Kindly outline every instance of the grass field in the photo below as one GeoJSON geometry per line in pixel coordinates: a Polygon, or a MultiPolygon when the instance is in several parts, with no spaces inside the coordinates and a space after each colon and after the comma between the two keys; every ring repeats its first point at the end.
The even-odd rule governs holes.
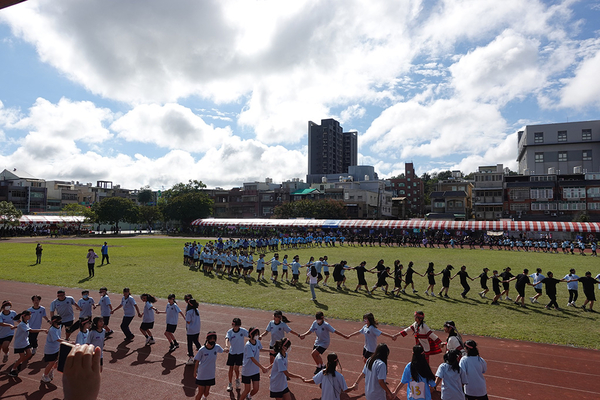
{"type": "MultiPolygon", "coordinates": [[[[253,279],[248,281],[211,276],[192,271],[182,265],[182,250],[184,239],[160,238],[109,238],[111,264],[96,268],[96,276],[88,281],[86,253],[88,248],[93,247],[99,255],[102,238],[51,240],[38,239],[44,246],[42,265],[35,265],[35,243],[0,242],[0,275],[2,279],[61,286],[71,288],[89,288],[94,296],[98,287],[107,286],[113,293],[128,285],[134,294],[149,293],[164,299],[170,293],[175,293],[179,299],[186,293],[192,293],[199,301],[268,310],[281,309],[285,312],[307,314],[322,310],[326,316],[352,320],[361,320],[364,313],[372,311],[380,322],[404,327],[413,322],[413,311],[424,310],[428,324],[434,329],[441,329],[445,320],[454,320],[462,332],[487,336],[569,345],[600,349],[600,314],[566,307],[568,295],[565,282],[558,285],[560,311],[543,309],[548,300],[543,294],[540,304],[530,305],[524,309],[505,301],[499,306],[489,306],[490,301],[478,297],[479,280],[470,283],[472,289],[467,300],[460,298],[461,287],[457,279],[452,281],[450,287],[450,299],[432,298],[422,294],[427,286],[427,279],[415,276],[417,295],[407,293],[399,298],[392,298],[379,291],[372,296],[347,290],[342,292],[326,287],[317,288],[317,303],[311,302],[309,286],[304,284],[296,288],[286,284],[258,283],[253,279]]],[[[358,247],[342,247],[280,251],[291,256],[298,253],[303,264],[312,256],[328,255],[330,265],[344,258],[351,267],[364,260],[370,268],[383,258],[388,266],[393,267],[393,260],[398,259],[406,266],[412,260],[418,272],[423,273],[429,261],[435,262],[437,273],[447,264],[452,264],[456,269],[465,264],[470,275],[476,277],[483,267],[500,270],[510,265],[515,274],[528,267],[531,274],[538,267],[553,271],[556,278],[562,278],[573,267],[581,277],[587,269],[595,275],[600,272],[600,259],[586,256],[482,250],[358,247]]],[[[354,290],[357,280],[354,271],[347,271],[347,287],[354,290]]],[[[367,274],[367,282],[372,286],[376,281],[375,275],[367,274]]],[[[69,289],[68,294],[78,299],[80,293],[69,289]]],[[[437,277],[436,292],[441,288],[441,277],[437,277]]],[[[516,298],[513,282],[511,283],[511,298],[516,298]]],[[[533,296],[534,290],[528,285],[527,296],[533,296]]],[[[157,308],[164,308],[165,301],[159,301],[157,308]]],[[[584,301],[581,287],[579,305],[584,301]]],[[[51,299],[44,299],[41,303],[48,305],[51,299]]]]}

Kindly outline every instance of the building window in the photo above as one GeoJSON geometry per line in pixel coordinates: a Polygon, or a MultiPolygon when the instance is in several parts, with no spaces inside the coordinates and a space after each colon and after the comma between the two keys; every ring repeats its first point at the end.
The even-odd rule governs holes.
{"type": "Polygon", "coordinates": [[[582,160],[585,161],[591,161],[592,159],[592,151],[590,150],[584,150],[582,153],[582,160]]]}
{"type": "Polygon", "coordinates": [[[567,140],[567,131],[558,131],[557,140],[559,142],[566,142],[567,140]]]}
{"type": "Polygon", "coordinates": [[[510,205],[510,210],[513,211],[529,211],[529,204],[525,203],[514,203],[510,205]]]}
{"type": "Polygon", "coordinates": [[[443,208],[445,207],[445,203],[443,202],[434,202],[434,208],[443,208]]]}
{"type": "Polygon", "coordinates": [[[588,210],[600,210],[600,203],[588,203],[587,206],[588,206],[588,210]]]}
{"type": "Polygon", "coordinates": [[[592,140],[592,134],[591,129],[582,129],[582,140],[592,140]]]}
{"type": "Polygon", "coordinates": [[[557,208],[557,204],[555,203],[531,203],[531,210],[536,211],[545,211],[556,210],[557,208]]]}
{"type": "Polygon", "coordinates": [[[559,210],[567,211],[580,210],[585,210],[586,208],[586,203],[584,202],[565,202],[563,203],[559,203],[559,210]]]}
{"type": "Polygon", "coordinates": [[[567,152],[565,151],[560,151],[562,152],[558,152],[558,161],[560,162],[564,162],[568,161],[567,152]]]}
{"type": "Polygon", "coordinates": [[[536,152],[535,155],[535,162],[538,163],[543,163],[544,161],[544,153],[542,152],[536,152]]]}
{"type": "Polygon", "coordinates": [[[595,198],[600,197],[600,187],[592,187],[587,189],[587,197],[595,198]]]}
{"type": "Polygon", "coordinates": [[[549,188],[547,189],[530,189],[530,198],[533,199],[552,199],[553,197],[553,189],[549,188]]]}
{"type": "Polygon", "coordinates": [[[567,188],[563,188],[563,198],[585,198],[586,196],[586,191],[584,187],[569,187],[567,188]]]}
{"type": "Polygon", "coordinates": [[[534,135],[534,143],[543,143],[544,141],[544,136],[543,132],[535,132],[534,135]]]}

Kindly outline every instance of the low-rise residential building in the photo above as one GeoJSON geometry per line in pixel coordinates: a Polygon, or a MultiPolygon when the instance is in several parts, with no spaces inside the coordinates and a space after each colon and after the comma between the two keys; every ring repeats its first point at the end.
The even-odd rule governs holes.
{"type": "Polygon", "coordinates": [[[452,178],[444,181],[438,182],[436,190],[430,194],[431,206],[431,213],[427,214],[427,219],[460,220],[467,220],[472,218],[472,194],[473,184],[463,179],[460,171],[452,171],[452,178]]]}
{"type": "Polygon", "coordinates": [[[389,179],[389,186],[385,189],[391,192],[393,197],[399,199],[403,198],[404,208],[395,208],[398,210],[405,210],[399,214],[393,213],[394,216],[401,219],[412,217],[424,216],[424,186],[423,182],[416,174],[414,168],[413,163],[405,163],[405,173],[399,177],[389,179]]]}
{"type": "Polygon", "coordinates": [[[475,219],[480,220],[498,220],[502,217],[503,211],[504,189],[504,171],[502,163],[495,166],[479,166],[478,171],[473,174],[473,208],[475,219]]]}
{"type": "Polygon", "coordinates": [[[44,179],[37,178],[24,171],[15,169],[9,171],[6,169],[0,173],[0,201],[12,202],[14,206],[24,214],[29,214],[33,212],[44,212],[47,208],[47,192],[46,183],[44,179]]]}

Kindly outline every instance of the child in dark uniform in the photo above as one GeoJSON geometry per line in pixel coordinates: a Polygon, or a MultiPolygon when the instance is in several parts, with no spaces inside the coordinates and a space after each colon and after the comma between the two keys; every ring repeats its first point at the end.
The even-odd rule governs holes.
{"type": "Polygon", "coordinates": [[[355,292],[359,292],[358,291],[361,286],[364,286],[366,291],[369,292],[369,290],[365,277],[366,269],[365,264],[366,266],[366,261],[362,261],[359,266],[353,268],[355,269],[357,273],[358,283],[356,287],[355,292]]]}
{"type": "Polygon", "coordinates": [[[487,282],[489,278],[487,274],[489,270],[487,267],[483,268],[483,272],[479,275],[481,288],[483,289],[479,294],[481,298],[485,298],[486,294],[489,290],[488,285],[487,287],[487,282]]]}

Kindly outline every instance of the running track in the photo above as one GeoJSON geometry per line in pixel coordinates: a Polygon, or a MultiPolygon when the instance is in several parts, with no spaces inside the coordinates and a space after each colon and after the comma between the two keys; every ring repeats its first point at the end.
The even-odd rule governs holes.
{"type": "MultiPolygon", "coordinates": [[[[467,337],[477,340],[482,357],[488,362],[487,381],[489,397],[493,399],[579,399],[600,399],[600,351],[481,337],[467,337]]],[[[141,319],[135,319],[131,327],[137,339],[126,345],[118,328],[122,314],[119,310],[110,323],[116,334],[106,341],[100,398],[105,400],[114,399],[162,399],[193,398],[195,391],[193,367],[186,366],[185,334],[181,321],[176,334],[182,347],[171,354],[167,352],[168,343],[164,335],[164,315],[157,315],[154,331],[157,344],[147,347],[138,329],[141,319]]],[[[0,364],[0,399],[48,400],[62,398],[60,373],[51,384],[40,383],[41,371],[46,365],[41,359],[42,347],[16,378],[9,377],[7,371],[16,358],[11,352],[8,364],[0,364]]],[[[241,317],[244,327],[255,325],[262,331],[272,317],[272,312],[207,304],[201,304],[202,331],[201,338],[209,329],[219,333],[218,343],[224,345],[224,333],[230,328],[232,317],[241,317]]],[[[57,287],[5,281],[0,280],[0,299],[11,299],[17,313],[31,305],[30,298],[34,293],[43,296],[42,304],[49,311],[49,304],[55,297],[57,287]]],[[[347,382],[351,385],[362,368],[362,334],[349,340],[333,335],[330,349],[339,355],[347,382]]],[[[388,366],[388,382],[393,389],[399,381],[405,365],[409,362],[414,341],[411,337],[399,337],[396,342],[384,337],[380,340],[388,344],[391,350],[388,366]]],[[[310,378],[315,367],[310,354],[314,338],[313,334],[305,339],[292,338],[289,370],[310,378]]],[[[226,355],[222,355],[218,361],[217,386],[212,388],[210,397],[216,399],[237,399],[239,392],[226,393],[227,376],[226,355]]],[[[320,391],[315,385],[305,384],[294,379],[288,384],[296,400],[320,399],[320,391]]],[[[295,331],[305,332],[314,319],[310,316],[287,315],[295,331]]],[[[336,329],[347,334],[359,329],[362,323],[339,320],[328,320],[336,329]]],[[[268,399],[268,378],[262,375],[260,392],[253,399],[268,399]]],[[[344,399],[364,399],[364,380],[357,390],[349,393],[344,399]]],[[[434,373],[442,358],[440,354],[430,358],[434,373]]],[[[380,329],[394,334],[400,328],[381,325],[380,329]]],[[[80,290],[67,288],[67,294],[79,299],[80,290]]],[[[121,295],[112,293],[110,297],[113,305],[119,304],[121,295]]],[[[268,353],[261,353],[262,364],[268,363],[268,353]]],[[[167,301],[159,300],[156,308],[163,309],[167,301]]],[[[43,333],[39,335],[41,347],[45,341],[43,333]]],[[[263,345],[268,345],[268,336],[263,339],[263,345]]],[[[98,294],[92,291],[92,296],[98,301],[98,294]]],[[[406,398],[403,390],[398,398],[406,398]]],[[[439,399],[439,391],[432,398],[439,399]]]]}

